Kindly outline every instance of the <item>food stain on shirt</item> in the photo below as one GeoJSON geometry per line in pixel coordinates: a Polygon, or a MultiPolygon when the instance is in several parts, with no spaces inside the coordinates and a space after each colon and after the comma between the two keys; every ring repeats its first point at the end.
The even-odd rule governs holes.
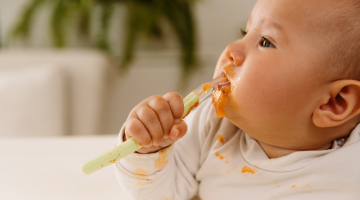
{"type": "Polygon", "coordinates": [[[157,169],[162,169],[164,167],[168,160],[167,158],[167,154],[166,151],[162,150],[160,150],[159,153],[159,157],[155,162],[154,168],[157,169]]]}
{"type": "Polygon", "coordinates": [[[136,185],[139,187],[141,187],[149,185],[150,183],[142,181],[138,181],[136,185]]]}
{"type": "Polygon", "coordinates": [[[306,185],[300,188],[302,192],[310,192],[314,190],[314,187],[312,187],[308,184],[306,184],[306,185]]]}
{"type": "Polygon", "coordinates": [[[220,161],[221,160],[225,159],[226,160],[225,163],[229,163],[229,153],[225,154],[225,156],[220,155],[220,153],[219,152],[215,152],[215,156],[218,157],[219,157],[220,161]]]}
{"type": "Polygon", "coordinates": [[[135,177],[140,178],[142,178],[147,179],[149,176],[149,172],[143,169],[139,168],[138,168],[134,170],[135,176],[135,177]]]}
{"type": "Polygon", "coordinates": [[[295,188],[297,186],[293,185],[292,184],[292,188],[295,188]]]}
{"type": "Polygon", "coordinates": [[[224,144],[224,140],[222,135],[220,133],[217,138],[217,140],[221,142],[223,144],[224,144]]]}
{"type": "Polygon", "coordinates": [[[230,169],[225,172],[228,174],[230,174],[232,170],[233,169],[230,169]]]}
{"type": "Polygon", "coordinates": [[[252,168],[245,166],[243,167],[241,172],[244,173],[246,174],[244,175],[255,174],[256,170],[255,168],[252,168]]]}
{"type": "Polygon", "coordinates": [[[222,160],[224,157],[223,156],[219,156],[221,155],[217,152],[216,151],[215,156],[218,157],[222,160]]]}

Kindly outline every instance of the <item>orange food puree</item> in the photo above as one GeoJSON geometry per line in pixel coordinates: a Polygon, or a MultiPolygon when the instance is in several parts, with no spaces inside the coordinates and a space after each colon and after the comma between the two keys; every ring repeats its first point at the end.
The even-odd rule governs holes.
{"type": "Polygon", "coordinates": [[[223,144],[224,144],[224,140],[221,134],[219,134],[217,140],[221,142],[223,144]]]}
{"type": "Polygon", "coordinates": [[[213,85],[208,84],[204,83],[202,84],[203,86],[203,92],[200,94],[202,94],[209,89],[213,88],[215,86],[213,85]]]}
{"type": "Polygon", "coordinates": [[[149,176],[149,172],[143,169],[139,168],[133,171],[137,174],[134,175],[138,178],[148,178],[149,176]]]}
{"type": "Polygon", "coordinates": [[[229,64],[226,66],[225,66],[224,70],[227,76],[227,77],[232,78],[234,77],[235,73],[233,69],[234,69],[234,64],[231,63],[229,64]]]}
{"type": "Polygon", "coordinates": [[[244,166],[242,169],[242,173],[248,173],[255,174],[255,169],[249,168],[251,167],[244,166]]]}
{"type": "Polygon", "coordinates": [[[230,86],[226,86],[224,87],[223,87],[219,90],[217,90],[213,93],[212,98],[212,103],[215,109],[216,113],[219,118],[225,117],[224,108],[225,103],[226,101],[226,97],[230,95],[231,93],[231,88],[230,86]]]}
{"type": "Polygon", "coordinates": [[[167,155],[166,151],[162,150],[160,150],[159,153],[159,157],[155,162],[154,168],[157,169],[162,169],[168,161],[167,156],[167,155]]]}

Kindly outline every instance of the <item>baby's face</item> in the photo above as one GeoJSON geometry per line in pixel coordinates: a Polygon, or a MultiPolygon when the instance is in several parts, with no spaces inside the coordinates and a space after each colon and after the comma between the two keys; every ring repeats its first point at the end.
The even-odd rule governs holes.
{"type": "Polygon", "coordinates": [[[259,0],[253,10],[248,20],[245,37],[229,45],[222,54],[218,62],[215,76],[227,75],[231,86],[222,85],[226,87],[231,87],[231,93],[225,97],[224,111],[226,117],[257,140],[269,144],[287,148],[301,148],[301,141],[307,136],[300,132],[310,123],[314,107],[319,103],[318,94],[324,86],[324,80],[318,76],[325,62],[324,49],[318,42],[321,38],[310,24],[321,19],[311,14],[318,11],[312,0],[259,0]]]}

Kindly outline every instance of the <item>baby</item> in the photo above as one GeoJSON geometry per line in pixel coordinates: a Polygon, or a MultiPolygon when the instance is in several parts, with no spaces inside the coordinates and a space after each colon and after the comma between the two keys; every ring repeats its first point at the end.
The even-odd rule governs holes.
{"type": "Polygon", "coordinates": [[[161,200],[190,199],[196,195],[205,200],[236,199],[302,199],[360,199],[360,157],[360,76],[360,0],[258,0],[248,20],[244,38],[228,45],[221,55],[216,67],[214,77],[224,76],[229,80],[219,84],[216,88],[217,96],[213,96],[213,106],[210,99],[203,103],[188,116],[185,121],[180,120],[184,108],[181,96],[176,93],[152,96],[144,100],[133,109],[119,135],[118,144],[133,136],[143,147],[137,152],[117,162],[115,167],[118,179],[125,192],[137,199],[157,199],[161,200]],[[221,103],[214,97],[221,98],[221,103]]]}

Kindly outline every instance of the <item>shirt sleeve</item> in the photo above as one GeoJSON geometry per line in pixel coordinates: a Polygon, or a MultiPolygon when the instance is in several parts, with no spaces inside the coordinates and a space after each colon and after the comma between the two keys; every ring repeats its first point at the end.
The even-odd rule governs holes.
{"type": "MultiPolygon", "coordinates": [[[[148,200],[149,198],[156,199],[181,200],[190,199],[195,195],[198,190],[198,182],[196,179],[196,174],[200,167],[200,160],[202,145],[201,139],[205,136],[203,135],[205,123],[200,123],[207,118],[202,116],[209,110],[204,108],[205,102],[188,116],[185,120],[188,126],[188,130],[185,136],[172,145],[155,153],[147,154],[140,154],[134,153],[126,157],[115,163],[116,176],[120,185],[124,192],[136,199],[144,199],[148,200]]],[[[124,133],[124,127],[122,127],[117,141],[117,145],[121,144],[124,133]]]]}

